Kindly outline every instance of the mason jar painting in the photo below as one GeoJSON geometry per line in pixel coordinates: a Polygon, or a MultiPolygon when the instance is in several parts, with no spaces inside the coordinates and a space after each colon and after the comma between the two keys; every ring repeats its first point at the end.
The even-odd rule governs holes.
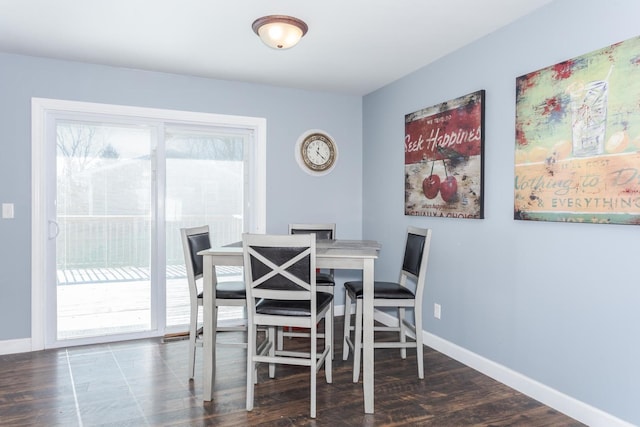
{"type": "Polygon", "coordinates": [[[599,224],[640,224],[640,86],[640,36],[520,76],[516,80],[515,166],[514,191],[514,219],[599,224]]]}

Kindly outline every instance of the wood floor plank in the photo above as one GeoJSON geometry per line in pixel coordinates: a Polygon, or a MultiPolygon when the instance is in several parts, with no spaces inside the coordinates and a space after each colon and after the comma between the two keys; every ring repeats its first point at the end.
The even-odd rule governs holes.
{"type": "MultiPolygon", "coordinates": [[[[479,426],[576,427],[582,424],[432,349],[425,347],[425,380],[418,380],[414,352],[408,351],[407,360],[401,360],[397,349],[377,349],[375,355],[375,414],[364,414],[362,382],[352,383],[352,360],[341,361],[341,337],[339,333],[333,369],[333,384],[326,384],[323,369],[317,375],[317,419],[309,419],[309,371],[306,367],[278,366],[275,379],[270,379],[265,365],[259,368],[253,412],[245,411],[246,385],[246,357],[243,349],[229,347],[219,348],[217,359],[217,375],[211,402],[202,402],[202,380],[197,376],[192,382],[187,379],[188,340],[164,342],[154,339],[0,356],[0,426],[283,426],[479,426]]],[[[289,349],[304,348],[305,339],[295,338],[284,342],[289,349]]],[[[201,351],[197,355],[196,373],[202,371],[201,351]]],[[[336,321],[336,331],[342,331],[342,319],[336,321]]],[[[234,333],[240,341],[241,333],[234,333]]]]}

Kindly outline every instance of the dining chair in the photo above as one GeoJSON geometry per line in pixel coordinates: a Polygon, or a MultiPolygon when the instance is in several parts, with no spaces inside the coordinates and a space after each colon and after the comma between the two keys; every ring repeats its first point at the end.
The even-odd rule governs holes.
{"type": "Polygon", "coordinates": [[[275,364],[290,364],[310,367],[310,418],[316,418],[316,376],[320,368],[324,365],[326,383],[332,383],[332,361],[330,356],[333,326],[333,318],[328,315],[333,296],[328,293],[317,291],[315,271],[316,259],[316,241],[312,235],[269,235],[244,233],[243,238],[243,250],[247,303],[248,329],[247,378],[247,391],[246,410],[252,410],[254,402],[254,386],[257,381],[256,365],[260,363],[269,363],[269,378],[275,378],[275,364]],[[291,326],[310,329],[309,352],[278,350],[276,346],[274,330],[284,326],[291,326]],[[266,339],[270,340],[264,353],[256,346],[256,334],[258,326],[265,326],[269,329],[266,339]],[[322,351],[318,353],[318,322],[323,319],[325,324],[325,337],[322,351]]]}
{"type": "MultiPolygon", "coordinates": [[[[374,348],[400,348],[401,358],[406,359],[406,348],[416,348],[417,354],[418,375],[419,379],[424,379],[422,327],[422,301],[424,290],[432,230],[413,227],[408,227],[402,266],[398,282],[374,281],[374,307],[396,307],[398,311],[397,326],[375,326],[373,331],[395,331],[399,333],[398,341],[390,342],[374,342],[374,348]],[[406,308],[413,308],[415,323],[411,323],[406,317],[406,308]],[[415,335],[415,341],[407,341],[407,329],[415,335]],[[410,281],[415,284],[415,290],[411,290],[409,286],[410,281]]],[[[345,283],[345,310],[343,360],[347,360],[350,350],[354,353],[353,372],[353,382],[357,382],[359,378],[362,347],[363,297],[363,281],[350,281],[345,283]],[[356,309],[354,326],[351,326],[351,303],[355,301],[356,309]],[[355,331],[355,337],[351,340],[351,331],[355,331]]]]}
{"type": "MultiPolygon", "coordinates": [[[[190,298],[189,352],[189,379],[193,379],[195,372],[195,363],[196,347],[202,347],[201,328],[198,327],[198,316],[200,308],[203,304],[203,292],[197,287],[203,276],[203,257],[197,252],[211,248],[209,226],[203,226],[180,229],[184,255],[190,298]]],[[[217,331],[246,331],[246,326],[217,326],[218,307],[226,306],[246,307],[246,293],[244,281],[226,281],[217,283],[216,290],[216,304],[214,316],[214,326],[217,331]]],[[[226,345],[237,345],[246,347],[247,343],[230,343],[226,345]]],[[[216,344],[214,342],[214,353],[216,344]]]]}
{"type": "MultiPolygon", "coordinates": [[[[315,234],[317,240],[330,240],[335,239],[336,227],[336,223],[317,223],[313,224],[301,223],[294,223],[288,225],[289,234],[315,234]]],[[[316,273],[316,280],[317,290],[321,292],[326,292],[335,295],[335,286],[334,269],[321,270],[317,268],[316,273]]],[[[283,349],[283,336],[292,337],[306,337],[310,335],[305,332],[298,332],[281,328],[278,331],[278,349],[283,349]]],[[[330,310],[330,314],[333,319],[335,312],[334,301],[332,299],[330,310]]],[[[335,343],[331,342],[332,354],[332,360],[334,357],[335,343]]],[[[323,332],[318,335],[319,339],[324,337],[323,332]]],[[[335,341],[335,332],[332,336],[335,341]]]]}

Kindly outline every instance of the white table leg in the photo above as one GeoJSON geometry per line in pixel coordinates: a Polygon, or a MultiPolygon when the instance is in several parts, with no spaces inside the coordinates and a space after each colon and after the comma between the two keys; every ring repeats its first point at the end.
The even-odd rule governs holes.
{"type": "Polygon", "coordinates": [[[216,334],[216,326],[215,291],[217,280],[211,256],[204,256],[203,259],[203,356],[203,401],[212,401],[213,385],[215,380],[216,354],[215,350],[216,334]]]}
{"type": "Polygon", "coordinates": [[[374,414],[374,334],[373,330],[374,322],[373,290],[374,274],[374,259],[365,259],[363,267],[363,351],[362,359],[363,367],[364,412],[370,414],[374,414]]]}

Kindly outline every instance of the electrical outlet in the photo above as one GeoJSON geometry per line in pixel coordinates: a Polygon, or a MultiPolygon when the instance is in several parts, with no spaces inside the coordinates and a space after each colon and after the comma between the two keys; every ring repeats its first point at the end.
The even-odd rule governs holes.
{"type": "Polygon", "coordinates": [[[434,317],[437,319],[441,319],[441,305],[437,303],[434,303],[434,317]]]}

